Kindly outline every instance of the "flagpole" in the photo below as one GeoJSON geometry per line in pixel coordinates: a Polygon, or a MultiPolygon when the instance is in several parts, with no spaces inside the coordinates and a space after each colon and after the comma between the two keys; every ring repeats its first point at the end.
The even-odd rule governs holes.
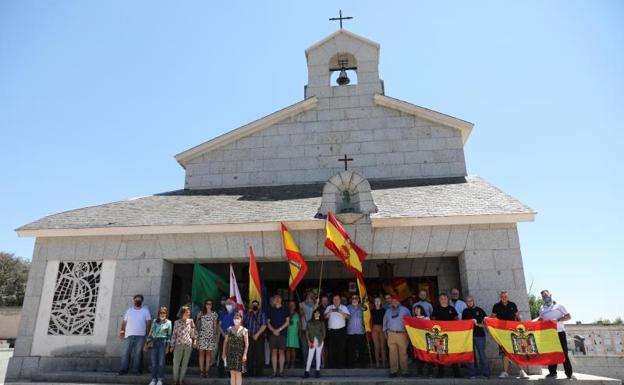
{"type": "Polygon", "coordinates": [[[320,257],[320,268],[319,281],[317,297],[317,298],[316,304],[317,308],[320,302],[321,294],[321,286],[323,271],[323,262],[324,262],[323,258],[323,254],[321,254],[320,257]]]}

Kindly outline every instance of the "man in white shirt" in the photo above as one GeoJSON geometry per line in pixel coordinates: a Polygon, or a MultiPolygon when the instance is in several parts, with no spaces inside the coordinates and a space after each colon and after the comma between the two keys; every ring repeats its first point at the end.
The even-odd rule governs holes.
{"type": "Polygon", "coordinates": [[[458,314],[458,319],[461,320],[462,316],[463,310],[465,310],[467,306],[465,302],[464,301],[460,299],[460,292],[458,288],[452,288],[451,291],[451,297],[449,301],[449,304],[455,308],[455,309],[458,314]]]}
{"type": "Polygon", "coordinates": [[[128,373],[130,359],[131,357],[131,368],[132,374],[139,374],[141,367],[141,355],[147,333],[149,332],[151,320],[151,316],[147,307],[142,305],[144,299],[142,294],[138,294],[133,297],[134,306],[128,308],[124,315],[119,334],[120,338],[125,339],[125,342],[121,358],[121,365],[119,374],[123,375],[128,373]]]}
{"type": "MultiPolygon", "coordinates": [[[[557,322],[557,329],[565,360],[563,364],[565,373],[568,379],[573,379],[573,370],[568,355],[567,338],[565,330],[564,322],[571,320],[571,316],[567,311],[564,306],[553,301],[551,293],[547,290],[543,290],[541,294],[544,304],[540,309],[539,317],[535,320],[549,320],[557,322]]],[[[546,378],[557,378],[557,365],[548,365],[549,373],[546,378]]]]}
{"type": "Polygon", "coordinates": [[[346,359],[346,321],[351,317],[348,308],[344,305],[341,304],[341,299],[340,295],[334,295],[332,304],[327,307],[325,311],[325,318],[328,322],[327,324],[328,328],[326,341],[328,351],[327,364],[329,368],[344,368],[346,359]]]}

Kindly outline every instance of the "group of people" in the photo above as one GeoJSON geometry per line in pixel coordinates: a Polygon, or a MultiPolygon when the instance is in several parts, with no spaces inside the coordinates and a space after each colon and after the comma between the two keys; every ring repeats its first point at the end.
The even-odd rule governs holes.
{"type": "MultiPolygon", "coordinates": [[[[475,363],[466,365],[471,379],[477,376],[490,377],[490,372],[485,352],[486,333],[484,323],[487,313],[476,304],[475,298],[469,295],[462,300],[458,289],[453,288],[449,295],[440,292],[436,306],[428,301],[429,293],[421,289],[416,300],[402,302],[401,298],[388,295],[375,297],[371,305],[372,341],[367,340],[364,319],[365,305],[361,304],[359,296],[352,295],[348,304],[347,297],[338,295],[316,297],[312,291],[307,292],[304,302],[290,301],[285,306],[281,295],[277,294],[270,298],[269,309],[261,309],[261,304],[256,301],[243,313],[231,299],[224,300],[222,309],[217,313],[212,300],[207,300],[199,309],[190,302],[180,308],[174,323],[170,320],[167,307],[161,306],[154,320],[143,302],[143,296],[139,294],[133,297],[134,304],[125,313],[119,335],[126,340],[121,359],[120,374],[140,372],[142,351],[149,351],[151,360],[151,385],[162,385],[166,353],[173,353],[173,380],[176,385],[183,384],[189,361],[194,349],[198,351],[200,375],[206,377],[211,366],[216,363],[220,377],[229,371],[232,385],[242,385],[242,375],[263,376],[265,365],[270,363],[273,377],[283,377],[285,368],[294,368],[299,352],[305,367],[303,377],[309,377],[313,361],[315,365],[315,376],[319,378],[321,368],[368,367],[371,362],[378,368],[389,368],[391,377],[407,375],[411,346],[403,320],[404,315],[436,320],[474,320],[473,340],[475,363]]],[[[567,355],[567,342],[563,323],[571,318],[564,307],[554,302],[549,292],[545,290],[541,293],[544,300],[538,319],[556,321],[565,358],[564,368],[567,378],[573,378],[572,368],[567,355]]],[[[521,320],[517,306],[510,301],[508,292],[504,291],[488,316],[504,320],[521,320]]],[[[433,376],[434,365],[416,360],[417,375],[433,376]]],[[[502,351],[503,369],[499,377],[509,377],[509,361],[502,351]]],[[[461,377],[459,365],[455,364],[451,366],[455,377],[461,377]]],[[[437,365],[437,377],[444,377],[444,365],[437,365]]],[[[556,377],[556,366],[549,366],[549,377],[556,377]]],[[[519,378],[528,378],[522,367],[519,378]]]]}

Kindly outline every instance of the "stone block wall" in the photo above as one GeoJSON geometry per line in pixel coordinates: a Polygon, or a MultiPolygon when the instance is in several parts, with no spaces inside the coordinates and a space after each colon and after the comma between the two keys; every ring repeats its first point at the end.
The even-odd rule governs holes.
{"type": "Polygon", "coordinates": [[[356,86],[331,87],[333,92],[354,90],[354,94],[340,97],[319,98],[318,109],[311,110],[230,144],[199,156],[189,161],[186,168],[185,188],[193,189],[246,186],[294,184],[322,182],[344,169],[344,165],[337,159],[345,154],[354,159],[349,165],[349,169],[358,173],[368,179],[398,179],[466,176],[466,169],[461,135],[458,130],[446,127],[387,108],[373,105],[373,94],[359,95],[355,93],[356,86]]]}

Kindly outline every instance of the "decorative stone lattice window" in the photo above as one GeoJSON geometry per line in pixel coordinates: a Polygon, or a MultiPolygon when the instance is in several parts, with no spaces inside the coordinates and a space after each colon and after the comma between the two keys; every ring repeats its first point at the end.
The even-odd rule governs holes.
{"type": "Polygon", "coordinates": [[[372,197],[370,184],[363,176],[351,171],[344,171],[330,178],[326,183],[323,189],[322,201],[319,210],[319,216],[326,216],[329,211],[337,214],[344,213],[370,214],[378,211],[372,197]]]}
{"type": "Polygon", "coordinates": [[[48,329],[48,335],[63,335],[86,336],[93,335],[96,316],[96,308],[99,290],[102,267],[102,262],[60,262],[55,287],[48,329]]]}

